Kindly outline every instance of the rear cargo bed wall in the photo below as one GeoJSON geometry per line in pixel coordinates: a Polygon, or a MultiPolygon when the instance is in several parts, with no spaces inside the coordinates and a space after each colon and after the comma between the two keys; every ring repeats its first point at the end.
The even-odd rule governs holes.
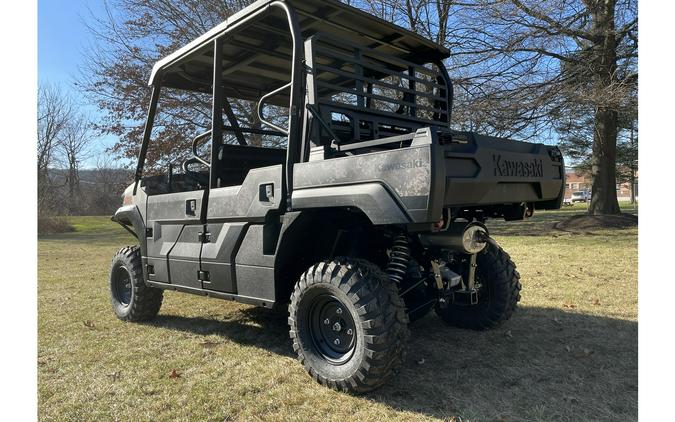
{"type": "Polygon", "coordinates": [[[362,210],[374,224],[400,224],[438,221],[442,211],[441,203],[433,204],[433,190],[437,176],[442,177],[442,163],[436,163],[435,147],[430,130],[419,130],[410,147],[296,164],[294,168],[294,187],[292,203],[294,209],[346,206],[356,207],[362,210]],[[341,187],[338,196],[336,187],[341,187]]]}
{"type": "Polygon", "coordinates": [[[547,145],[516,141],[472,134],[461,134],[466,143],[453,143],[442,147],[446,171],[446,185],[444,203],[447,207],[493,205],[525,202],[542,203],[557,199],[561,194],[564,175],[564,166],[562,161],[554,161],[547,145]]]}

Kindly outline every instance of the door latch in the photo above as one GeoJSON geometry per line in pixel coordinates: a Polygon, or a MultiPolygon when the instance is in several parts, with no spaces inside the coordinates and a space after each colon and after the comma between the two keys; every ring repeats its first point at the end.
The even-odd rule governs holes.
{"type": "Polygon", "coordinates": [[[204,243],[210,243],[211,241],[211,233],[206,233],[200,232],[198,235],[198,241],[204,243]]]}
{"type": "Polygon", "coordinates": [[[210,275],[209,271],[200,271],[202,270],[198,271],[198,281],[206,282],[210,281],[210,275]]]}
{"type": "Polygon", "coordinates": [[[188,199],[190,200],[186,200],[186,214],[194,216],[196,213],[197,206],[196,205],[196,199],[188,199]]]}
{"type": "Polygon", "coordinates": [[[274,184],[272,183],[268,183],[266,184],[261,184],[259,188],[259,198],[260,202],[272,202],[274,199],[274,184]]]}

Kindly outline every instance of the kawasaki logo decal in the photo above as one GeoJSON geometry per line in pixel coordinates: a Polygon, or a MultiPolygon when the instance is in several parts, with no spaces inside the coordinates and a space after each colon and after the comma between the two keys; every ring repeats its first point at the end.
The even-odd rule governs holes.
{"type": "Polygon", "coordinates": [[[501,155],[493,154],[494,176],[521,177],[543,177],[543,161],[540,159],[534,159],[527,161],[501,159],[501,155]]]}
{"type": "Polygon", "coordinates": [[[420,160],[412,160],[412,161],[392,163],[383,164],[379,166],[379,170],[384,172],[388,171],[392,171],[399,170],[420,168],[428,166],[428,161],[420,160]]]}

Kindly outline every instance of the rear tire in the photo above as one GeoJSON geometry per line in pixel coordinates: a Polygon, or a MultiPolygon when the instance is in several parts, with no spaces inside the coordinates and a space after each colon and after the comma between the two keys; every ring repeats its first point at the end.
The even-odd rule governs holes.
{"type": "Polygon", "coordinates": [[[146,321],[154,318],[159,311],[163,298],[163,290],[151,287],[146,285],[143,278],[141,253],[138,246],[128,246],[119,250],[114,256],[112,261],[109,282],[111,302],[114,313],[120,319],[126,321],[146,321]]]}
{"type": "Polygon", "coordinates": [[[397,287],[378,267],[366,261],[348,258],[338,258],[334,260],[316,264],[302,274],[292,294],[289,312],[290,337],[299,360],[311,376],[322,385],[345,392],[364,393],[375,389],[390,379],[405,357],[405,347],[409,334],[407,326],[408,320],[403,302],[399,296],[397,287]]]}
{"type": "Polygon", "coordinates": [[[520,292],[521,288],[520,277],[515,265],[508,254],[491,239],[483,251],[477,255],[476,282],[481,287],[477,287],[479,299],[477,304],[472,306],[451,304],[444,308],[436,305],[436,313],[448,324],[455,327],[482,330],[494,327],[504,321],[509,319],[514,311],[520,298],[520,292]]]}

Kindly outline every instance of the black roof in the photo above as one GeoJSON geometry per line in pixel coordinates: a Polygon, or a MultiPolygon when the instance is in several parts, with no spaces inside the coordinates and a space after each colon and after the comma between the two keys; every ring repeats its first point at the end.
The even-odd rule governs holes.
{"type": "MultiPolygon", "coordinates": [[[[231,92],[225,94],[239,98],[258,98],[263,94],[289,81],[292,46],[287,17],[280,8],[270,7],[276,0],[260,0],[241,10],[211,30],[165,58],[157,62],[153,68],[149,83],[154,84],[160,80],[163,86],[209,92],[212,68],[213,39],[227,33],[223,54],[223,81],[231,92]],[[248,18],[255,15],[255,19],[243,23],[248,18]]],[[[449,56],[448,50],[410,31],[357,9],[334,0],[280,0],[293,8],[297,14],[302,38],[306,39],[316,33],[326,33],[351,43],[370,48],[382,53],[420,64],[441,60],[449,56]]]]}

